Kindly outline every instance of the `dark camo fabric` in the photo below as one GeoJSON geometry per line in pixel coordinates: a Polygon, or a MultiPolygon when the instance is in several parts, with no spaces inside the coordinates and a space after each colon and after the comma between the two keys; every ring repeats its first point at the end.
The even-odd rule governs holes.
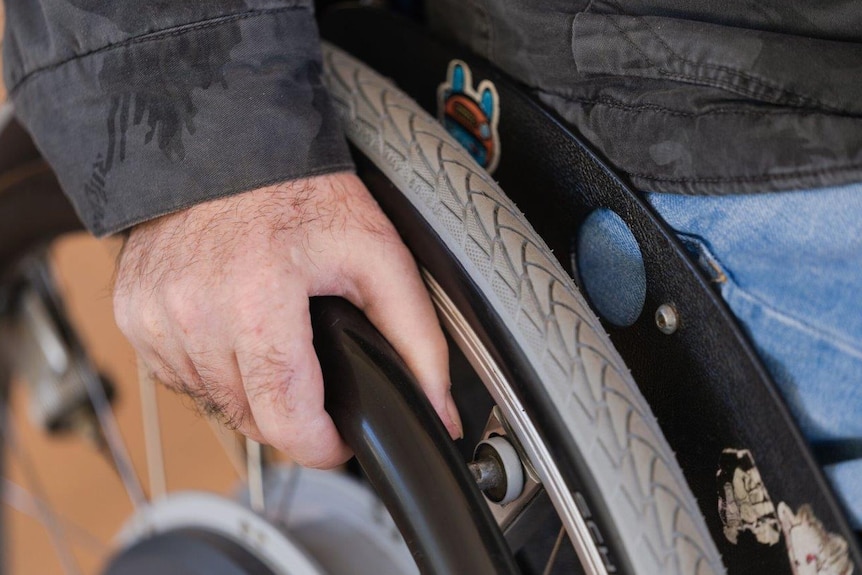
{"type": "Polygon", "coordinates": [[[534,89],[544,102],[554,108],[640,190],[694,194],[725,194],[813,188],[862,181],[862,3],[858,0],[633,0],[621,2],[576,0],[438,0],[428,3],[433,28],[476,51],[534,89]]]}
{"type": "Polygon", "coordinates": [[[350,156],[321,79],[321,58],[310,0],[10,0],[6,2],[5,79],[18,115],[54,168],[87,227],[99,236],[118,231],[134,224],[203,201],[281,181],[352,168],[350,156]]]}
{"type": "MultiPolygon", "coordinates": [[[[862,1],[765,0],[749,3],[738,0],[652,0],[621,2],[574,0],[428,0],[429,19],[438,32],[472,48],[533,88],[640,189],[691,194],[745,193],[819,187],[862,180],[862,1]]],[[[321,81],[318,38],[310,0],[10,0],[6,1],[5,79],[18,115],[52,165],[89,229],[102,236],[199,202],[289,179],[351,168],[349,154],[321,81]]]]}

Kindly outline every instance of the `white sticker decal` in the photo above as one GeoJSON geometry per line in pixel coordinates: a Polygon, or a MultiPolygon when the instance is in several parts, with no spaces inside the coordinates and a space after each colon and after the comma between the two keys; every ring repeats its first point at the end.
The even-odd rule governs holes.
{"type": "Polygon", "coordinates": [[[827,532],[822,524],[814,515],[809,505],[802,505],[796,514],[782,501],[778,506],[778,515],[787,545],[787,549],[794,575],[850,575],[853,571],[853,566],[850,560],[847,541],[835,534],[827,532]]]}
{"type": "Polygon", "coordinates": [[[722,453],[719,470],[717,474],[719,489],[718,507],[725,537],[733,544],[737,544],[740,532],[747,531],[752,533],[760,544],[774,545],[779,541],[781,534],[775,507],[764,485],[751,453],[747,450],[725,449],[722,453]]]}

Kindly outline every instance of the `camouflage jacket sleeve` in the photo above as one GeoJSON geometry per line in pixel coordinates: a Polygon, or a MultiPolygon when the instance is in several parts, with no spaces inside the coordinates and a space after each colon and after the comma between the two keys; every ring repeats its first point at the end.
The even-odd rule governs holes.
{"type": "Polygon", "coordinates": [[[281,181],[352,168],[351,159],[321,79],[321,56],[311,0],[11,0],[6,3],[7,27],[4,43],[4,77],[17,114],[56,173],[87,227],[98,236],[117,232],[135,224],[204,201],[281,181]]]}

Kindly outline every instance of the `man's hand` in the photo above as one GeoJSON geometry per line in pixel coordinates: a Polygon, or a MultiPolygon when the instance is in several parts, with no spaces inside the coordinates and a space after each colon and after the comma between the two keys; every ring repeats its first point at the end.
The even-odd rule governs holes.
{"type": "Polygon", "coordinates": [[[337,294],[360,308],[397,350],[422,386],[453,438],[461,435],[460,421],[449,391],[448,351],[433,308],[410,253],[359,179],[352,174],[336,174],[276,185],[208,202],[134,227],[120,259],[115,297],[117,323],[157,378],[169,386],[190,394],[206,410],[255,440],[271,444],[301,464],[314,467],[331,467],[346,460],[350,453],[324,409],[324,394],[320,368],[313,348],[308,297],[337,294]]]}

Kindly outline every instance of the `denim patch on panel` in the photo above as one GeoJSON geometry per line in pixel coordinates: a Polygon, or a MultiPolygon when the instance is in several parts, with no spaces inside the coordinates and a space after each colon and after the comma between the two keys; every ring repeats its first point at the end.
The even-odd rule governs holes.
{"type": "Polygon", "coordinates": [[[616,326],[629,326],[635,323],[642,313],[646,297],[646,275],[642,253],[634,235],[619,215],[608,209],[603,208],[594,211],[587,217],[578,230],[573,269],[576,270],[590,302],[602,318],[616,326]]]}

